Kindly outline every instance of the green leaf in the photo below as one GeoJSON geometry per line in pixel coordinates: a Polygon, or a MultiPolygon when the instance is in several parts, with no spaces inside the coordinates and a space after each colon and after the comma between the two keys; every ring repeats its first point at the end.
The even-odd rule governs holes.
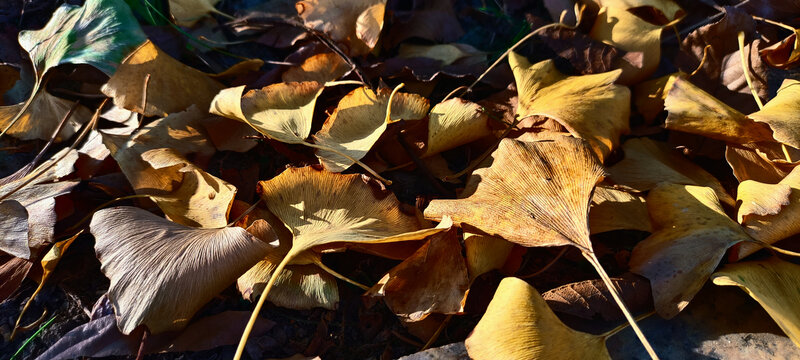
{"type": "Polygon", "coordinates": [[[30,31],[20,31],[19,43],[29,53],[39,82],[49,69],[62,64],[88,64],[111,76],[125,57],[146,39],[133,14],[124,0],[87,0],[82,7],[65,4],[58,8],[44,28],[30,31]]]}

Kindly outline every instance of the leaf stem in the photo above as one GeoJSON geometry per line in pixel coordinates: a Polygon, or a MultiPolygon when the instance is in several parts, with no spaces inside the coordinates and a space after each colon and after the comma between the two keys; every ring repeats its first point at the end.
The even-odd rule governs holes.
{"type": "Polygon", "coordinates": [[[374,170],[370,167],[358,160],[349,155],[334,148],[312,143],[308,142],[304,140],[301,144],[314,148],[332,152],[344,157],[365,169],[367,171],[377,179],[387,185],[391,185],[392,183],[390,180],[386,179],[381,176],[374,170]]]}
{"type": "Polygon", "coordinates": [[[261,293],[259,300],[245,328],[237,348],[234,358],[234,360],[241,360],[245,346],[255,323],[268,295],[279,275],[295,255],[291,250],[283,259],[275,269],[266,286],[261,293]]]}
{"type": "Polygon", "coordinates": [[[621,297],[617,289],[593,252],[582,251],[582,255],[589,261],[596,270],[607,287],[609,291],[628,321],[631,327],[652,359],[657,360],[659,359],[657,355],[639,327],[621,297]]]}
{"type": "Polygon", "coordinates": [[[322,259],[317,258],[314,263],[323,270],[327,272],[333,276],[348,283],[349,283],[366,291],[370,289],[370,287],[359,283],[339,273],[325,265],[321,260],[322,259]]]}
{"type": "MultiPolygon", "coordinates": [[[[601,336],[607,339],[608,338],[616,334],[630,326],[631,325],[627,322],[624,323],[600,335],[601,336]]],[[[654,312],[656,311],[650,311],[650,312],[637,316],[635,319],[637,322],[642,320],[656,313],[654,312]]]]}

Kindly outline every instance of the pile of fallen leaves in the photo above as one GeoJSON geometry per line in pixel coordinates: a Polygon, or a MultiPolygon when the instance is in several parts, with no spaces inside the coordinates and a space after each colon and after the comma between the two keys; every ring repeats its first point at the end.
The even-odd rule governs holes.
{"type": "Polygon", "coordinates": [[[226,349],[225,356],[255,359],[296,355],[341,358],[394,358],[429,346],[464,340],[469,357],[477,359],[609,358],[605,341],[629,325],[651,357],[658,358],[634,316],[676,317],[707,283],[738,286],[759,302],[795,345],[800,346],[800,267],[797,263],[800,210],[800,83],[791,69],[800,63],[799,7],[790,2],[748,1],[607,0],[523,2],[342,0],[262,1],[172,0],[11,1],[2,21],[0,60],[0,154],[4,179],[0,179],[0,300],[13,306],[17,324],[0,326],[3,352],[42,359],[113,356],[226,349]],[[46,348],[25,347],[57,319],[67,319],[46,298],[64,295],[85,311],[46,348]],[[596,334],[570,328],[554,313],[603,321],[607,331],[596,334]]]}

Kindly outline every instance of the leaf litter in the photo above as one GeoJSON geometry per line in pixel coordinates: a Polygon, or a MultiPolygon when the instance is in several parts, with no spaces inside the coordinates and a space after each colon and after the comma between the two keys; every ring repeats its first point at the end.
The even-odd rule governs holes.
{"type": "Polygon", "coordinates": [[[713,285],[736,285],[763,307],[787,338],[798,345],[797,281],[800,132],[797,116],[798,84],[792,74],[798,64],[797,17],[777,16],[779,5],[725,7],[666,0],[565,1],[476,3],[444,0],[409,4],[379,0],[266,1],[260,4],[198,0],[142,1],[90,0],[58,6],[38,28],[29,27],[21,10],[2,32],[30,59],[0,54],[3,98],[0,107],[0,230],[0,314],[10,313],[0,350],[41,358],[120,356],[196,351],[203,356],[243,358],[394,358],[439,344],[466,341],[466,355],[474,359],[629,358],[606,345],[629,325],[642,345],[641,353],[654,359],[669,354],[651,329],[637,325],[650,315],[672,320],[692,303],[710,302],[700,289],[713,285]],[[64,328],[64,307],[84,308],[69,320],[83,325],[64,328]],[[54,307],[51,300],[60,296],[74,299],[54,307]],[[32,347],[20,343],[32,333],[32,347]]]}

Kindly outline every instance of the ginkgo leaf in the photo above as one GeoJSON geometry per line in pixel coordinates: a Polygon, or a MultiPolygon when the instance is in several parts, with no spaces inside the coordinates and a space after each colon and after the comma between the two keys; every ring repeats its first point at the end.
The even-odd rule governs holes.
{"type": "Polygon", "coordinates": [[[117,71],[102,88],[102,92],[113,99],[115,105],[147,116],[159,116],[163,117],[173,113],[184,111],[193,104],[202,109],[206,109],[214,97],[224,86],[204,73],[181,63],[164,52],[148,40],[142,44],[124,60],[117,71]],[[146,103],[143,110],[141,105],[146,98],[146,103]]]}
{"type": "Polygon", "coordinates": [[[390,270],[366,293],[367,296],[382,297],[387,306],[404,321],[409,322],[421,321],[432,313],[449,314],[463,313],[467,292],[469,288],[469,280],[464,259],[461,254],[461,248],[455,227],[445,232],[434,235],[411,256],[390,270]]]}
{"type": "Polygon", "coordinates": [[[651,282],[655,309],[663,318],[672,318],[684,309],[708,279],[723,257],[728,248],[741,241],[750,241],[749,237],[740,226],[727,216],[714,191],[708,187],[664,183],[649,191],[647,202],[655,230],[653,234],[638,244],[633,250],[629,264],[632,271],[648,278],[651,282]]]}
{"type": "Polygon", "coordinates": [[[458,200],[433,200],[425,210],[425,218],[438,220],[447,215],[451,217],[455,223],[474,227],[486,234],[499,237],[524,246],[554,246],[571,245],[591,251],[587,218],[592,191],[604,174],[603,167],[582,140],[566,136],[561,136],[552,141],[524,142],[503,138],[498,148],[484,164],[491,166],[474,170],[458,200]]]}
{"type": "MultiPolygon", "coordinates": [[[[339,299],[339,292],[335,277],[324,271],[314,264],[288,264],[278,276],[270,292],[268,300],[275,305],[286,308],[298,310],[311,309],[317,307],[332,310],[336,309],[339,299]]],[[[272,250],[267,256],[251,268],[237,280],[237,286],[244,298],[254,302],[261,296],[268,280],[272,277],[274,272],[286,253],[272,250]]]]}
{"type": "Polygon", "coordinates": [[[210,13],[215,13],[220,14],[231,19],[230,15],[222,13],[214,7],[220,0],[169,0],[169,8],[177,24],[183,26],[191,26],[204,16],[210,13]]]}
{"type": "MultiPolygon", "coordinates": [[[[277,277],[270,296],[269,301],[276,305],[287,308],[301,310],[319,307],[334,310],[339,300],[338,286],[335,278],[314,264],[288,264],[277,277]]],[[[291,235],[285,227],[281,229],[275,226],[283,226],[277,218],[267,211],[257,211],[260,218],[254,221],[247,227],[247,231],[263,241],[272,244],[278,244],[277,248],[271,249],[265,257],[237,279],[237,287],[245,299],[255,301],[259,298],[267,283],[278,265],[288,252],[291,245],[291,235]]]]}
{"type": "Polygon", "coordinates": [[[712,280],[716,285],[725,286],[738,286],[761,304],[761,305],[795,345],[800,346],[800,312],[797,306],[800,301],[800,289],[797,285],[800,281],[800,265],[795,264],[773,257],[766,260],[736,263],[727,265],[713,275],[712,280]]]}
{"type": "Polygon", "coordinates": [[[643,116],[647,123],[652,123],[656,118],[658,114],[665,110],[665,106],[664,102],[675,80],[680,77],[685,76],[683,72],[677,72],[654,79],[641,82],[635,85],[632,89],[632,101],[635,105],[637,110],[643,116]]]}
{"type": "Polygon", "coordinates": [[[287,83],[292,82],[299,82],[314,81],[321,84],[338,79],[350,71],[350,67],[337,53],[323,53],[314,55],[304,60],[300,66],[295,66],[288,69],[282,75],[282,81],[287,83]]]}
{"type": "Polygon", "coordinates": [[[424,228],[422,221],[414,212],[408,213],[404,212],[394,194],[382,188],[364,175],[343,175],[309,166],[302,168],[289,168],[270,180],[259,182],[259,193],[270,212],[283,222],[293,235],[291,247],[275,269],[262,294],[240,342],[235,358],[240,358],[253,324],[279,275],[287,265],[298,257],[317,258],[311,248],[340,243],[375,244],[419,240],[446,230],[445,228],[424,228]]]}
{"type": "Polygon", "coordinates": [[[623,57],[617,61],[617,66],[623,70],[619,81],[624,84],[633,84],[645,79],[657,69],[661,58],[661,34],[663,28],[680,20],[684,14],[683,10],[676,4],[670,0],[648,1],[614,0],[593,0],[601,8],[589,34],[594,39],[608,44],[632,54],[641,53],[634,59],[627,59],[623,57]],[[665,18],[664,23],[654,24],[634,14],[631,9],[648,7],[660,12],[665,18]]]}
{"type": "Polygon", "coordinates": [[[458,200],[433,200],[425,210],[425,218],[438,219],[448,216],[471,232],[473,228],[487,235],[502,237],[507,240],[525,246],[554,246],[571,245],[577,247],[596,270],[611,291],[612,295],[651,357],[657,356],[624,304],[607,274],[596,257],[589,237],[588,220],[589,206],[593,191],[604,175],[603,167],[587,144],[583,140],[567,136],[559,136],[549,140],[534,142],[522,142],[504,138],[492,155],[483,162],[486,167],[474,171],[458,200]]]}
{"type": "Polygon", "coordinates": [[[587,140],[602,161],[619,143],[619,137],[629,131],[630,93],[628,88],[614,84],[620,74],[619,70],[604,73],[578,76],[567,76],[559,72],[552,60],[547,60],[531,65],[525,57],[512,52],[509,56],[509,62],[513,71],[519,94],[519,104],[516,115],[521,118],[538,115],[553,119],[563,126],[574,136],[587,140]]]}
{"type": "Polygon", "coordinates": [[[197,226],[213,228],[222,227],[227,224],[227,214],[236,191],[235,187],[203,171],[186,159],[187,154],[197,153],[207,155],[213,154],[215,150],[198,124],[193,113],[198,111],[194,106],[185,112],[177,113],[155,121],[128,137],[109,134],[103,134],[103,141],[130,183],[138,194],[150,195],[153,199],[171,220],[190,226],[197,226]],[[145,158],[144,154],[150,151],[155,151],[145,158]]]}
{"type": "Polygon", "coordinates": [[[348,46],[347,51],[351,56],[362,55],[370,51],[377,41],[377,36],[383,24],[383,12],[378,9],[368,10],[374,6],[380,4],[385,5],[385,0],[352,0],[348,1],[326,0],[305,0],[296,2],[296,7],[298,14],[303,20],[306,26],[327,33],[333,40],[344,43],[348,46]],[[359,19],[361,26],[357,33],[359,19]],[[362,16],[365,11],[369,13],[362,16]]]}
{"type": "Polygon", "coordinates": [[[465,342],[469,357],[478,360],[507,359],[610,359],[605,343],[606,337],[601,335],[594,335],[573,330],[562,323],[549,307],[535,288],[518,278],[509,277],[502,280],[485,313],[465,342]]]}
{"type": "Polygon", "coordinates": [[[470,276],[470,282],[474,281],[479,276],[492,270],[499,269],[505,265],[515,244],[501,238],[465,232],[464,235],[464,242],[467,268],[470,276]]]}
{"type": "Polygon", "coordinates": [[[383,28],[386,3],[384,2],[380,2],[373,5],[361,12],[356,20],[356,36],[370,49],[374,48],[378,42],[380,34],[383,28]]]}
{"type": "MultiPolygon", "coordinates": [[[[50,139],[64,117],[73,106],[74,102],[53,96],[46,91],[41,91],[35,94],[30,104],[20,116],[16,123],[7,133],[11,136],[23,140],[30,140],[37,139],[46,140],[50,139]]],[[[86,107],[79,105],[57,136],[56,140],[61,141],[69,138],[87,121],[91,118],[92,114],[86,107]]],[[[14,105],[0,106],[0,130],[10,126],[15,117],[25,108],[24,98],[22,102],[14,105]]]]}
{"type": "Polygon", "coordinates": [[[146,325],[152,334],[184,328],[196,311],[267,254],[270,246],[252,236],[241,228],[196,229],[173,223],[141,209],[130,207],[116,207],[98,211],[93,216],[90,227],[96,241],[95,248],[103,273],[112,281],[107,294],[116,312],[119,330],[128,335],[139,325],[146,325]]]}
{"type": "Polygon", "coordinates": [[[798,101],[800,98],[800,81],[792,79],[785,79],[781,85],[776,96],[764,105],[762,109],[748,116],[756,121],[766,123],[772,129],[774,139],[780,142],[791,146],[795,148],[800,148],[800,110],[800,105],[798,101]]]}
{"type": "Polygon", "coordinates": [[[647,138],[633,138],[626,141],[623,147],[625,158],[621,161],[608,169],[610,180],[617,184],[626,186],[638,191],[646,191],[656,187],[659,183],[665,182],[680,184],[706,186],[714,189],[717,196],[723,203],[733,206],[735,202],[718,180],[701,168],[688,160],[675,151],[669,149],[666,144],[654,141],[647,138]]]}
{"type": "Polygon", "coordinates": [[[0,203],[0,230],[4,236],[0,240],[0,250],[15,257],[26,259],[30,258],[30,251],[28,243],[28,213],[25,207],[15,200],[7,200],[0,203]]]}
{"type": "Polygon", "coordinates": [[[488,115],[483,112],[480,105],[458,98],[452,98],[436,105],[430,111],[428,123],[428,136],[424,156],[428,156],[463,145],[492,134],[488,124],[488,115]]]}
{"type": "Polygon", "coordinates": [[[167,179],[177,180],[179,185],[174,187],[167,193],[163,193],[157,190],[150,193],[151,197],[171,220],[184,225],[207,227],[224,227],[227,223],[227,214],[236,193],[236,187],[202,170],[184,158],[173,149],[161,148],[147,151],[141,155],[141,159],[167,179]]]}
{"type": "Polygon", "coordinates": [[[603,186],[597,186],[592,198],[592,203],[589,212],[589,227],[591,234],[624,229],[652,232],[652,227],[645,199],[643,197],[619,190],[603,186]]]}
{"type": "Polygon", "coordinates": [[[333,114],[328,118],[319,132],[313,136],[316,144],[339,152],[323,149],[317,150],[317,156],[326,169],[333,172],[342,172],[354,164],[352,159],[359,160],[364,157],[387,128],[387,120],[394,121],[402,119],[409,120],[416,120],[424,118],[428,114],[429,104],[428,100],[418,95],[409,93],[397,93],[392,97],[389,89],[379,89],[377,93],[365,86],[354,90],[342,98],[333,114]],[[392,98],[391,112],[387,119],[387,109],[390,97],[392,98]],[[349,159],[341,154],[349,155],[349,159]]]}
{"type": "Polygon", "coordinates": [[[210,112],[247,123],[259,132],[281,142],[295,144],[304,143],[311,131],[313,114],[317,98],[323,90],[323,86],[316,82],[292,82],[273,84],[258,90],[252,90],[243,95],[245,86],[225,89],[219,92],[212,102],[210,112]]]}
{"type": "MultiPolygon", "coordinates": [[[[738,212],[737,219],[744,227],[746,232],[755,239],[768,244],[772,244],[800,232],[800,223],[796,220],[800,212],[800,167],[796,167],[789,174],[777,184],[770,184],[747,180],[739,184],[737,195],[737,200],[741,202],[738,212]]],[[[758,244],[743,243],[736,248],[732,256],[734,260],[739,260],[761,248],[758,244]]]]}
{"type": "Polygon", "coordinates": [[[53,183],[29,185],[13,193],[0,203],[0,209],[3,213],[4,238],[0,242],[0,250],[12,255],[25,259],[30,259],[53,241],[57,216],[55,209],[56,205],[56,197],[69,193],[79,183],[76,181],[63,181],[53,183]],[[25,222],[24,233],[21,231],[21,222],[25,222]],[[23,206],[22,210],[17,206],[23,206]]]}
{"type": "MultiPolygon", "coordinates": [[[[602,281],[595,279],[587,280],[566,284],[543,293],[542,297],[553,311],[572,315],[581,318],[589,320],[601,318],[607,321],[623,320],[622,315],[602,281]]],[[[647,280],[635,275],[627,274],[625,277],[612,278],[612,282],[618,287],[622,296],[634,312],[646,312],[652,309],[651,289],[647,280]]]]}
{"type": "MultiPolygon", "coordinates": [[[[747,180],[751,180],[769,183],[776,183],[782,180],[798,164],[784,161],[786,154],[790,154],[795,153],[795,149],[776,142],[770,142],[768,143],[746,144],[740,145],[728,144],[725,155],[726,160],[731,168],[736,179],[740,182],[747,180]]],[[[800,159],[800,156],[790,155],[792,159],[800,159]]]]}
{"type": "Polygon", "coordinates": [[[773,141],[772,130],[765,124],[756,122],[712,96],[682,77],[676,77],[665,99],[665,109],[669,112],[665,124],[666,128],[700,135],[714,139],[739,144],[767,141],[773,141]]]}
{"type": "Polygon", "coordinates": [[[49,69],[62,64],[88,64],[111,76],[125,56],[147,39],[140,28],[136,19],[127,5],[123,0],[87,0],[83,6],[61,5],[42,29],[21,31],[19,37],[20,45],[29,53],[37,78],[41,79],[49,69]]]}
{"type": "Polygon", "coordinates": [[[123,58],[146,39],[128,5],[122,0],[87,0],[83,6],[64,4],[57,9],[44,27],[38,30],[24,30],[19,32],[19,43],[29,54],[35,74],[35,80],[29,97],[18,113],[3,129],[2,134],[11,129],[31,105],[36,96],[40,92],[45,75],[51,68],[63,64],[88,64],[111,76],[123,58]]]}

